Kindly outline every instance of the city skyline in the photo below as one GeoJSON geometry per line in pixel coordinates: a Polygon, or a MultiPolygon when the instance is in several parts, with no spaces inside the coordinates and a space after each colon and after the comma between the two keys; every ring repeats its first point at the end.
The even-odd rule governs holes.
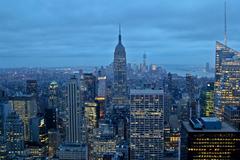
{"type": "MultiPolygon", "coordinates": [[[[208,61],[213,67],[216,40],[224,41],[224,9],[223,2],[215,0],[210,2],[208,1],[194,2],[189,0],[185,0],[180,3],[175,3],[163,1],[152,1],[150,4],[145,1],[133,1],[126,3],[120,1],[116,1],[107,3],[107,1],[101,2],[94,1],[91,5],[85,1],[74,1],[70,2],[62,1],[58,3],[46,1],[34,2],[27,1],[23,3],[15,1],[15,3],[7,2],[0,2],[1,10],[0,16],[2,20],[0,28],[0,56],[2,60],[0,68],[27,67],[58,67],[89,65],[93,66],[106,65],[112,63],[114,47],[116,43],[118,28],[118,24],[122,23],[122,32],[126,49],[128,62],[133,63],[137,63],[142,62],[142,54],[147,53],[147,63],[164,64],[191,64],[203,65],[208,61]]],[[[238,44],[239,40],[236,34],[239,30],[239,24],[237,14],[238,1],[229,1],[227,6],[228,38],[229,46],[238,50],[238,44]]]]}

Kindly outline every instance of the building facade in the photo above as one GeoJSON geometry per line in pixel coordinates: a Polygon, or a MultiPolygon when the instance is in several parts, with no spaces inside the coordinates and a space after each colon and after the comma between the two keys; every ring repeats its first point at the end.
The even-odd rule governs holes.
{"type": "Polygon", "coordinates": [[[240,152],[240,133],[225,122],[221,123],[216,117],[203,117],[198,120],[193,120],[189,122],[186,121],[182,123],[181,142],[181,159],[188,160],[204,160],[208,159],[223,160],[221,159],[228,160],[236,160],[240,159],[239,150],[240,152]]]}
{"type": "Polygon", "coordinates": [[[26,141],[30,141],[30,129],[29,122],[30,124],[30,119],[36,116],[38,111],[38,108],[37,104],[36,99],[34,96],[30,95],[20,95],[18,96],[10,97],[9,101],[11,105],[13,110],[19,115],[24,124],[24,140],[26,141]]]}
{"type": "Polygon", "coordinates": [[[153,160],[157,159],[159,160],[163,159],[164,143],[164,110],[163,112],[164,104],[164,94],[162,90],[156,90],[147,89],[143,90],[130,90],[130,159],[135,160],[144,159],[153,160]]]}
{"type": "Polygon", "coordinates": [[[127,70],[126,57],[126,53],[125,48],[122,43],[121,37],[121,33],[119,32],[118,44],[117,45],[114,52],[113,73],[114,72],[113,96],[112,100],[113,102],[113,106],[123,106],[126,104],[127,104],[128,97],[127,80],[127,70]]]}
{"type": "Polygon", "coordinates": [[[240,108],[240,88],[239,84],[240,80],[240,53],[219,42],[216,43],[216,47],[215,76],[215,84],[214,88],[215,94],[215,98],[216,112],[217,116],[223,119],[224,107],[227,106],[239,106],[240,108]]]}
{"type": "Polygon", "coordinates": [[[67,105],[68,113],[67,132],[67,142],[70,143],[81,143],[81,125],[82,127],[81,118],[82,120],[80,99],[79,84],[78,80],[74,75],[69,81],[67,88],[67,105]]]}

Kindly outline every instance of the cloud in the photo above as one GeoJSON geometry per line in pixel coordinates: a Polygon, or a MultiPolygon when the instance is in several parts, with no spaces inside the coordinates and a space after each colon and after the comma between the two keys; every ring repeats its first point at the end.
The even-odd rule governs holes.
{"type": "MultiPolygon", "coordinates": [[[[173,1],[165,0],[153,0],[149,1],[143,0],[116,0],[112,1],[108,0],[40,0],[36,1],[28,0],[23,1],[15,0],[9,0],[7,1],[0,1],[0,57],[5,59],[4,63],[0,63],[0,67],[8,67],[9,62],[14,62],[14,66],[59,66],[63,65],[74,66],[81,64],[92,65],[104,65],[112,62],[114,48],[117,42],[118,24],[122,24],[123,41],[127,51],[128,62],[135,62],[135,56],[147,51],[149,63],[162,63],[167,61],[170,63],[194,63],[203,64],[207,61],[213,62],[215,40],[223,40],[223,0],[204,0],[200,1],[190,0],[173,1]],[[33,63],[23,60],[30,57],[33,63]]],[[[237,33],[240,32],[240,24],[238,15],[240,3],[239,1],[228,1],[228,24],[229,44],[234,48],[238,49],[240,39],[237,33]]]]}

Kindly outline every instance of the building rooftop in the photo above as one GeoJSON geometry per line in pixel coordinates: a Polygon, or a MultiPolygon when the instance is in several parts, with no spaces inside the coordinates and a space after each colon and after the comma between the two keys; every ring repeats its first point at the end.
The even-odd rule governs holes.
{"type": "Polygon", "coordinates": [[[67,144],[62,144],[59,146],[59,150],[74,150],[85,149],[87,146],[84,144],[70,143],[65,143],[67,144]]]}
{"type": "Polygon", "coordinates": [[[201,119],[205,122],[219,122],[219,119],[216,117],[201,117],[201,119]]]}
{"type": "Polygon", "coordinates": [[[141,94],[146,95],[159,94],[163,94],[164,93],[163,90],[159,90],[149,89],[131,89],[130,91],[130,95],[137,95],[141,94]]]}
{"type": "Polygon", "coordinates": [[[226,106],[225,109],[227,109],[231,111],[239,111],[240,109],[240,107],[238,106],[226,106]]]}
{"type": "MultiPolygon", "coordinates": [[[[185,127],[188,132],[238,132],[237,130],[232,127],[228,124],[224,122],[221,122],[221,128],[219,129],[212,129],[204,128],[204,127],[201,129],[194,129],[190,124],[188,121],[184,121],[183,124],[184,128],[185,127]]],[[[212,120],[214,120],[213,118],[212,120]]]]}

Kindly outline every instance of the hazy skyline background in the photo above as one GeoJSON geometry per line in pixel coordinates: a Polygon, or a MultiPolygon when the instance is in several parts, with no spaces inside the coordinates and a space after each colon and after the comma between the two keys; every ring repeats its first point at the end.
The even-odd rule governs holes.
{"type": "MultiPolygon", "coordinates": [[[[80,66],[87,65],[93,66],[110,64],[113,60],[113,55],[114,49],[117,43],[118,29],[118,24],[121,23],[123,43],[126,49],[127,55],[127,61],[131,63],[137,63],[142,62],[142,55],[146,51],[148,63],[163,64],[192,64],[203,65],[208,62],[213,65],[215,57],[215,44],[216,40],[223,42],[224,36],[224,0],[183,0],[179,1],[173,0],[86,0],[26,0],[22,1],[16,0],[8,0],[0,2],[0,50],[1,68],[16,67],[45,67],[80,66]]],[[[240,20],[239,16],[240,4],[240,0],[228,0],[227,9],[228,7],[228,45],[238,51],[240,47],[240,20]]]]}

